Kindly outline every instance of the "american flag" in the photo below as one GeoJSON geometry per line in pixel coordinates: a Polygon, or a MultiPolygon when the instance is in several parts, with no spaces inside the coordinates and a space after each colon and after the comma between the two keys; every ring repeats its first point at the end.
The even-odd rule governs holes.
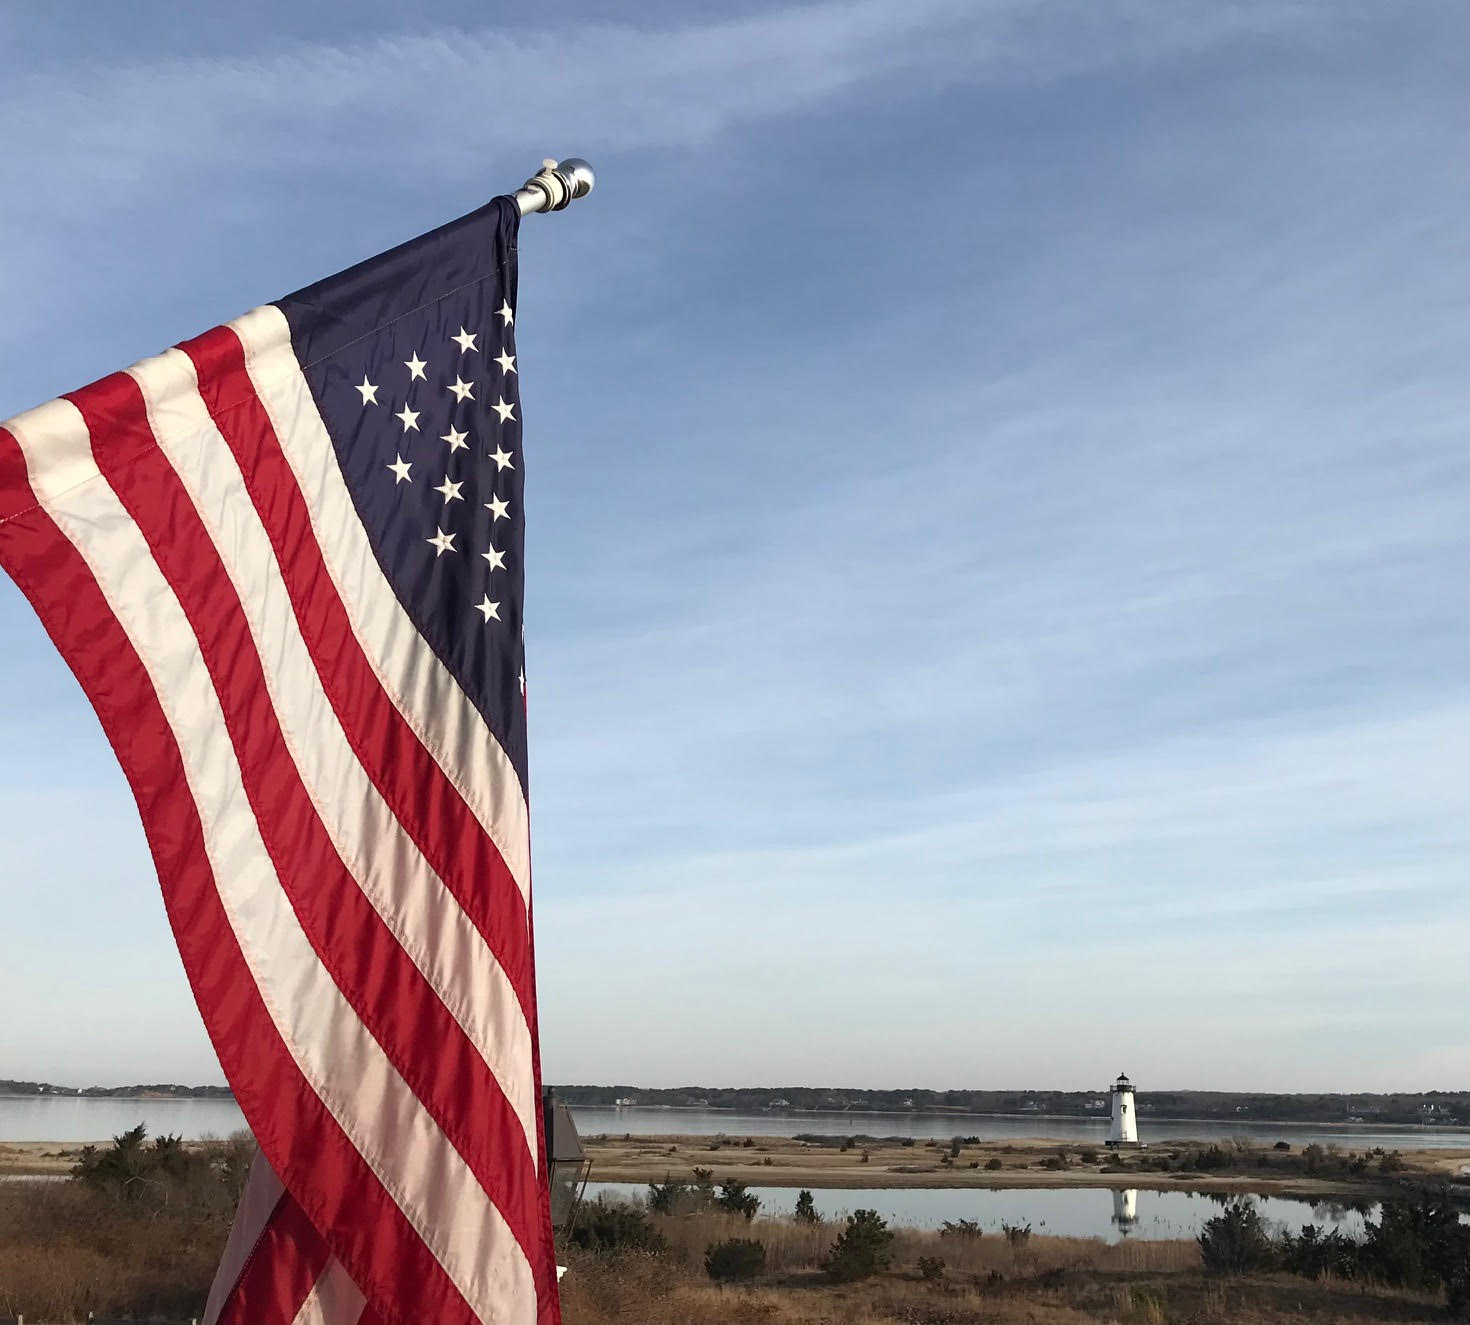
{"type": "Polygon", "coordinates": [[[531,919],[523,654],[523,459],[515,341],[517,206],[503,197],[461,220],[0,425],[0,562],[27,596],[94,705],[136,797],[184,965],[220,1062],[261,1148],[208,1306],[209,1320],[254,1325],[559,1321],[541,1119],[531,919]]]}

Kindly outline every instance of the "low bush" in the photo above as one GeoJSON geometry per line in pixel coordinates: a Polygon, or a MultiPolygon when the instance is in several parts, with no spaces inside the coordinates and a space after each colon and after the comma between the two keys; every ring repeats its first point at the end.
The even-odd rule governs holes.
{"type": "Polygon", "coordinates": [[[1346,1237],[1337,1229],[1326,1231],[1314,1225],[1305,1225],[1297,1236],[1287,1232],[1282,1237],[1280,1247],[1280,1265],[1287,1272],[1310,1278],[1331,1274],[1345,1278],[1353,1277],[1359,1269],[1360,1244],[1346,1237]]]}
{"type": "Polygon", "coordinates": [[[662,1184],[655,1182],[649,1184],[646,1202],[649,1211],[661,1214],[673,1214],[684,1213],[693,1208],[697,1202],[693,1187],[688,1183],[667,1177],[662,1184]]]}
{"type": "Polygon", "coordinates": [[[810,1190],[803,1189],[799,1192],[794,1209],[794,1218],[798,1223],[813,1224],[820,1222],[820,1216],[816,1209],[813,1195],[810,1190]]]}
{"type": "Polygon", "coordinates": [[[600,1198],[581,1207],[569,1241],[584,1250],[606,1255],[618,1255],[630,1252],[661,1253],[667,1247],[664,1237],[652,1224],[646,1212],[633,1206],[606,1201],[600,1198]]]}
{"type": "Polygon", "coordinates": [[[1013,1247],[1019,1248],[1024,1246],[1029,1242],[1032,1232],[1032,1228],[1029,1222],[1024,1225],[1014,1225],[1003,1222],[1001,1228],[1006,1241],[1013,1247]]]}
{"type": "Polygon", "coordinates": [[[1003,1169],[1003,1162],[997,1157],[992,1157],[985,1163],[985,1169],[989,1171],[997,1171],[1003,1169]]]}
{"type": "Polygon", "coordinates": [[[938,1282],[944,1278],[945,1264],[944,1259],[934,1256],[920,1256],[917,1263],[921,1277],[927,1282],[938,1282]]]}
{"type": "Polygon", "coordinates": [[[849,1282],[864,1279],[887,1268],[891,1262],[893,1234],[875,1210],[860,1209],[848,1217],[846,1226],[824,1260],[823,1267],[836,1281],[849,1282]]]}
{"type": "Polygon", "coordinates": [[[970,1240],[980,1238],[983,1233],[981,1226],[975,1221],[963,1219],[952,1221],[944,1221],[939,1230],[939,1237],[944,1238],[949,1238],[970,1240]]]}
{"type": "Polygon", "coordinates": [[[1278,1259],[1277,1250],[1255,1205],[1248,1201],[1234,1201],[1222,1213],[1205,1222],[1199,1239],[1202,1261],[1207,1271],[1223,1274],[1238,1274],[1271,1268],[1278,1259]]]}
{"type": "Polygon", "coordinates": [[[704,1263],[706,1272],[711,1279],[722,1282],[731,1281],[748,1281],[756,1278],[764,1271],[766,1260],[766,1249],[762,1242],[752,1239],[733,1239],[711,1244],[705,1254],[704,1263]]]}
{"type": "Polygon", "coordinates": [[[719,1208],[729,1213],[742,1215],[748,1220],[753,1219],[760,1209],[760,1198],[748,1190],[748,1186],[743,1182],[731,1180],[721,1184],[720,1193],[715,1202],[719,1208]]]}

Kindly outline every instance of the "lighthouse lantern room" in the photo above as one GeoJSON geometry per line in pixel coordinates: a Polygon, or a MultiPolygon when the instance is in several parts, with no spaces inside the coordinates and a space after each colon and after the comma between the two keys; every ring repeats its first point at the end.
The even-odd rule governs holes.
{"type": "Polygon", "coordinates": [[[1111,1123],[1107,1146],[1115,1148],[1129,1148],[1139,1146],[1137,1129],[1134,1088],[1125,1073],[1120,1075],[1111,1090],[1111,1123]]]}

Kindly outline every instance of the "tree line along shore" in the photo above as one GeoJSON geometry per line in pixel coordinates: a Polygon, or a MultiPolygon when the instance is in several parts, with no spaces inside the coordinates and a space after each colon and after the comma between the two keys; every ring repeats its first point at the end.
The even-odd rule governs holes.
{"type": "MultiPolygon", "coordinates": [[[[820,1087],[704,1087],[645,1088],[626,1085],[562,1085],[552,1088],[571,1107],[703,1108],[741,1113],[819,1113],[832,1112],[939,1115],[956,1114],[1107,1119],[1108,1090],[1074,1091],[883,1089],[820,1087]]],[[[1402,1126],[1470,1127],[1470,1092],[1304,1093],[1221,1092],[1178,1090],[1140,1090],[1138,1113],[1156,1120],[1402,1126]]],[[[0,1079],[0,1097],[233,1099],[228,1086],[194,1086],[166,1083],[76,1087],[46,1082],[0,1079]]]]}

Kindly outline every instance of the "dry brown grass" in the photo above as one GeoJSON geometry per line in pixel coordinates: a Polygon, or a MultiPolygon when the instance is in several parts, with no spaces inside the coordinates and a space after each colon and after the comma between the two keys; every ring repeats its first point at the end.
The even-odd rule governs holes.
{"type": "Polygon", "coordinates": [[[957,1239],[909,1230],[898,1231],[891,1270],[868,1281],[845,1285],[829,1283],[818,1267],[838,1229],[836,1225],[802,1226],[789,1221],[701,1213],[654,1218],[669,1245],[666,1255],[607,1259],[574,1252],[562,1289],[565,1325],[1084,1325],[1290,1325],[1437,1320],[1440,1308],[1429,1298],[1333,1281],[1317,1283],[1283,1275],[1263,1275],[1225,1281],[1205,1276],[1193,1241],[1129,1241],[1110,1246],[1098,1240],[1034,1237],[1018,1248],[999,1238],[957,1239]],[[767,1273],[751,1287],[710,1284],[701,1267],[707,1245],[732,1237],[758,1237],[767,1247],[767,1273]],[[916,1269],[920,1255],[944,1258],[944,1280],[925,1283],[916,1269]]]}
{"type": "MultiPolygon", "coordinates": [[[[709,1212],[654,1219],[669,1244],[665,1255],[606,1258],[572,1250],[563,1289],[565,1325],[1094,1325],[1291,1325],[1436,1320],[1439,1308],[1427,1298],[1354,1284],[1266,1275],[1221,1282],[1202,1274],[1195,1242],[1129,1240],[1111,1247],[1097,1240],[1034,1236],[1020,1248],[990,1233],[977,1239],[940,1238],[936,1233],[898,1230],[892,1269],[868,1281],[844,1285],[829,1283],[818,1267],[838,1228],[837,1224],[801,1225],[789,1219],[756,1219],[709,1212]],[[758,1237],[767,1247],[767,1273],[756,1285],[722,1287],[709,1282],[702,1267],[709,1243],[732,1237],[758,1237]],[[925,1283],[916,1270],[920,1255],[944,1258],[944,1280],[925,1283]]],[[[127,1204],[77,1183],[0,1183],[0,1314],[55,1325],[98,1316],[157,1316],[180,1321],[199,1315],[232,1215],[234,1194],[218,1183],[186,1185],[151,1207],[127,1204]]]]}
{"type": "Polygon", "coordinates": [[[0,1318],[22,1314],[29,1320],[57,1323],[85,1320],[89,1311],[102,1315],[156,1315],[186,1320],[200,1314],[234,1213],[239,1184],[224,1177],[216,1160],[233,1159],[232,1173],[244,1171],[230,1148],[252,1144],[242,1140],[202,1144],[193,1149],[199,1161],[184,1180],[150,1185],[144,1197],[130,1201],[75,1181],[21,1181],[0,1183],[0,1318]]]}

